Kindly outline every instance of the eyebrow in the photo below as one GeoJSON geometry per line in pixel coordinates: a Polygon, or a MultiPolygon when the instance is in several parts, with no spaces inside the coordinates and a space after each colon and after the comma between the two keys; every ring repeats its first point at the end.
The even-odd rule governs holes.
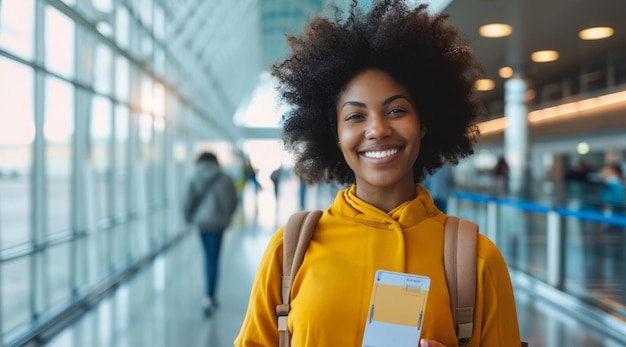
{"type": "MultiPolygon", "coordinates": [[[[406,96],[399,94],[390,97],[386,99],[382,102],[382,105],[385,106],[398,99],[404,99],[409,100],[406,96]]],[[[353,106],[357,107],[366,108],[367,107],[365,103],[360,102],[356,101],[347,101],[340,107],[343,108],[347,106],[353,106]]]]}

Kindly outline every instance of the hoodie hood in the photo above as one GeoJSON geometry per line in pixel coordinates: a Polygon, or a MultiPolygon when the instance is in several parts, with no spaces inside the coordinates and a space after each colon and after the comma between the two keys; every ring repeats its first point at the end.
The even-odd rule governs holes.
{"type": "Polygon", "coordinates": [[[430,216],[436,215],[439,211],[435,206],[429,192],[417,183],[415,187],[417,195],[415,199],[402,203],[388,213],[362,200],[356,196],[356,185],[352,185],[350,188],[339,191],[331,209],[342,215],[360,220],[368,224],[380,224],[379,228],[387,224],[389,228],[394,224],[398,224],[404,229],[414,226],[430,216]]]}
{"type": "Polygon", "coordinates": [[[208,162],[199,162],[196,166],[194,175],[193,180],[193,185],[198,189],[204,186],[207,182],[211,180],[219,174],[220,170],[219,165],[213,162],[208,162]]]}

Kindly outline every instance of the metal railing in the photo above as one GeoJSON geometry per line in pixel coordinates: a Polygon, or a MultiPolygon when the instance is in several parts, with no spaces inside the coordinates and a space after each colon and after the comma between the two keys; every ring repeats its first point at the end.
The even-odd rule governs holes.
{"type": "Polygon", "coordinates": [[[558,202],[551,205],[513,198],[506,198],[468,192],[456,192],[449,200],[449,214],[472,220],[479,224],[480,230],[497,245],[511,270],[514,284],[536,292],[540,296],[587,323],[591,324],[607,334],[626,342],[626,214],[621,206],[607,206],[579,204],[575,207],[565,206],[558,202]]]}

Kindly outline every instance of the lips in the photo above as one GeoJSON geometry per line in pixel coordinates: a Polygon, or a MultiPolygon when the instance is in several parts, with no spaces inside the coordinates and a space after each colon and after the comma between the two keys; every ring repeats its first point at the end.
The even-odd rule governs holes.
{"type": "Polygon", "coordinates": [[[399,152],[401,148],[398,147],[379,151],[369,151],[361,152],[360,154],[368,158],[381,159],[391,156],[399,152]]]}

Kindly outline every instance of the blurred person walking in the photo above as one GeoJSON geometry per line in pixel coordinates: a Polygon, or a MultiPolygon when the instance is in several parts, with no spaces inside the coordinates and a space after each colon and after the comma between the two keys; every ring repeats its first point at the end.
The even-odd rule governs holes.
{"type": "Polygon", "coordinates": [[[210,152],[202,152],[196,162],[196,170],[189,184],[188,191],[184,205],[184,212],[186,223],[198,229],[205,257],[205,297],[202,305],[205,316],[210,316],[217,305],[215,297],[217,279],[218,279],[219,258],[224,231],[230,224],[238,203],[237,191],[234,181],[227,174],[223,172],[215,155],[210,152]]]}
{"type": "Polygon", "coordinates": [[[493,170],[493,175],[495,182],[496,196],[503,196],[507,194],[508,188],[509,168],[508,164],[503,156],[500,156],[493,170]]]}
{"type": "Polygon", "coordinates": [[[277,204],[278,204],[280,189],[280,184],[282,173],[282,166],[279,166],[279,167],[272,171],[270,175],[270,178],[274,186],[274,192],[276,203],[277,204]]]}
{"type": "Polygon", "coordinates": [[[626,196],[625,197],[624,178],[622,170],[619,164],[615,163],[609,163],[603,167],[600,173],[603,183],[603,189],[601,194],[601,198],[604,205],[604,212],[610,214],[614,212],[616,208],[624,208],[626,196]]]}
{"type": "Polygon", "coordinates": [[[274,186],[275,206],[275,220],[277,224],[278,222],[279,210],[279,200],[280,188],[282,172],[282,165],[281,165],[270,173],[270,178],[274,186]]]}

